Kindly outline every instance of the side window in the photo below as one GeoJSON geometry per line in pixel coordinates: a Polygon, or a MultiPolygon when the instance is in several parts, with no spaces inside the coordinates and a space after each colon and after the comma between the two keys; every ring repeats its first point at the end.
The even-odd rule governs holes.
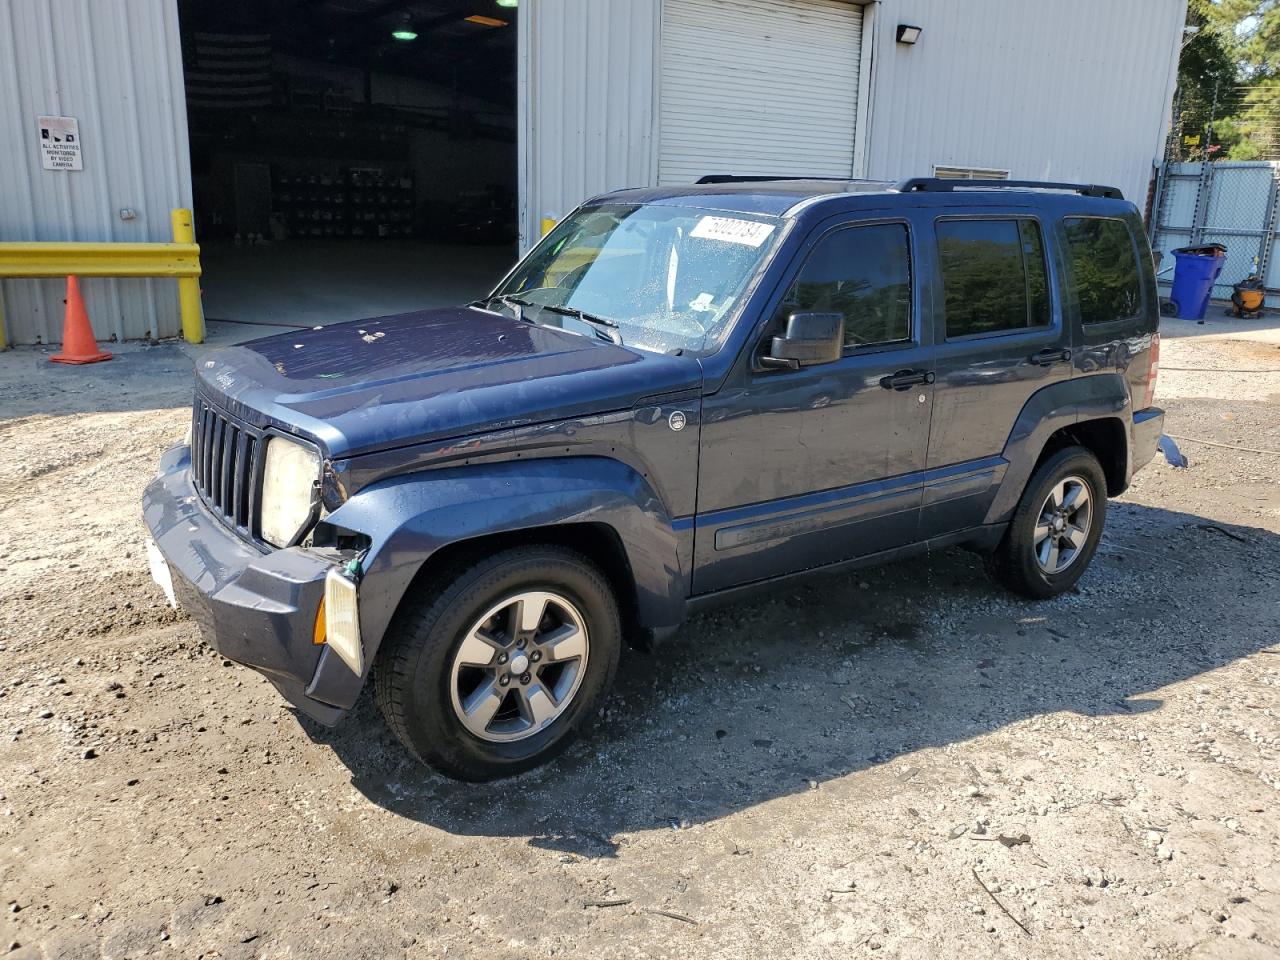
{"type": "Polygon", "coordinates": [[[911,340],[911,282],[909,240],[906,226],[902,224],[879,224],[841,229],[820,241],[811,252],[783,303],[784,312],[809,311],[841,313],[844,318],[844,340],[846,348],[865,347],[911,340]]]}
{"type": "Polygon", "coordinates": [[[1142,288],[1132,235],[1124,221],[1113,219],[1083,218],[1066,218],[1064,223],[1071,266],[1071,294],[1077,300],[1083,323],[1090,324],[1134,317],[1140,312],[1142,303],[1142,288]]]}
{"type": "Polygon", "coordinates": [[[1038,223],[1027,219],[985,219],[981,220],[944,220],[937,222],[937,234],[945,297],[946,336],[950,338],[1046,326],[1052,321],[1043,241],[1038,223]]]}

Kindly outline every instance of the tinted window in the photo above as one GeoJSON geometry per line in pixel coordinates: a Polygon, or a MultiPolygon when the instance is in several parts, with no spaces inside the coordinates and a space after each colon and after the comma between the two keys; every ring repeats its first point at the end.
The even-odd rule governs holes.
{"type": "Polygon", "coordinates": [[[1141,283],[1131,234],[1126,224],[1119,219],[1064,219],[1072,271],[1072,294],[1076,297],[1083,323],[1098,323],[1135,316],[1140,312],[1142,301],[1141,283]]]}
{"type": "Polygon", "coordinates": [[[841,313],[844,318],[845,347],[867,346],[911,340],[910,258],[907,228],[900,224],[884,224],[843,229],[826,237],[814,248],[787,296],[782,309],[788,313],[798,310],[841,313]]]}
{"type": "Polygon", "coordinates": [[[945,295],[946,333],[948,337],[1008,331],[1048,325],[1050,321],[1049,296],[1043,244],[1039,226],[1034,220],[947,220],[938,222],[937,232],[945,295]]]}

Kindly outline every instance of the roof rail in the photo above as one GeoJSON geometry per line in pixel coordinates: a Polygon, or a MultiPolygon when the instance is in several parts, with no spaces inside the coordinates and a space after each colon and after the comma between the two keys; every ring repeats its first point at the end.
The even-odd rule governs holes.
{"type": "Polygon", "coordinates": [[[701,177],[695,184],[702,185],[738,183],[802,181],[850,182],[852,178],[848,177],[816,177],[794,176],[748,176],[721,174],[709,174],[701,177]]]}
{"type": "Polygon", "coordinates": [[[959,179],[918,177],[901,180],[892,189],[902,193],[915,191],[936,192],[947,192],[959,189],[999,189],[1003,188],[1052,190],[1073,192],[1084,196],[1114,199],[1124,199],[1122,193],[1118,188],[1094,184],[1079,184],[1037,181],[981,179],[959,179]]]}

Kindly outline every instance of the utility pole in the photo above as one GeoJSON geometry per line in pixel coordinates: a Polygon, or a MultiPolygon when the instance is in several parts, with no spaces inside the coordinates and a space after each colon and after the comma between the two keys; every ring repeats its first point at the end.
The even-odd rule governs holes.
{"type": "Polygon", "coordinates": [[[1211,158],[1209,152],[1212,144],[1215,121],[1219,95],[1219,85],[1220,81],[1215,80],[1213,95],[1210,111],[1206,125],[1205,138],[1202,150],[1203,158],[1206,162],[1211,158]]]}

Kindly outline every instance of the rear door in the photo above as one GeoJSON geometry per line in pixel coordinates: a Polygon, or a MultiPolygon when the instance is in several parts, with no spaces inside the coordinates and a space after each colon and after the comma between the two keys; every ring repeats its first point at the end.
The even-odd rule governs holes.
{"type": "Polygon", "coordinates": [[[930,538],[981,524],[1006,468],[1001,455],[1020,411],[1035,392],[1072,376],[1072,342],[1057,295],[1059,266],[1050,254],[1052,223],[1029,212],[992,213],[990,208],[952,209],[934,219],[930,249],[935,304],[936,372],[933,419],[927,457],[929,473],[922,500],[921,537],[930,538]]]}

